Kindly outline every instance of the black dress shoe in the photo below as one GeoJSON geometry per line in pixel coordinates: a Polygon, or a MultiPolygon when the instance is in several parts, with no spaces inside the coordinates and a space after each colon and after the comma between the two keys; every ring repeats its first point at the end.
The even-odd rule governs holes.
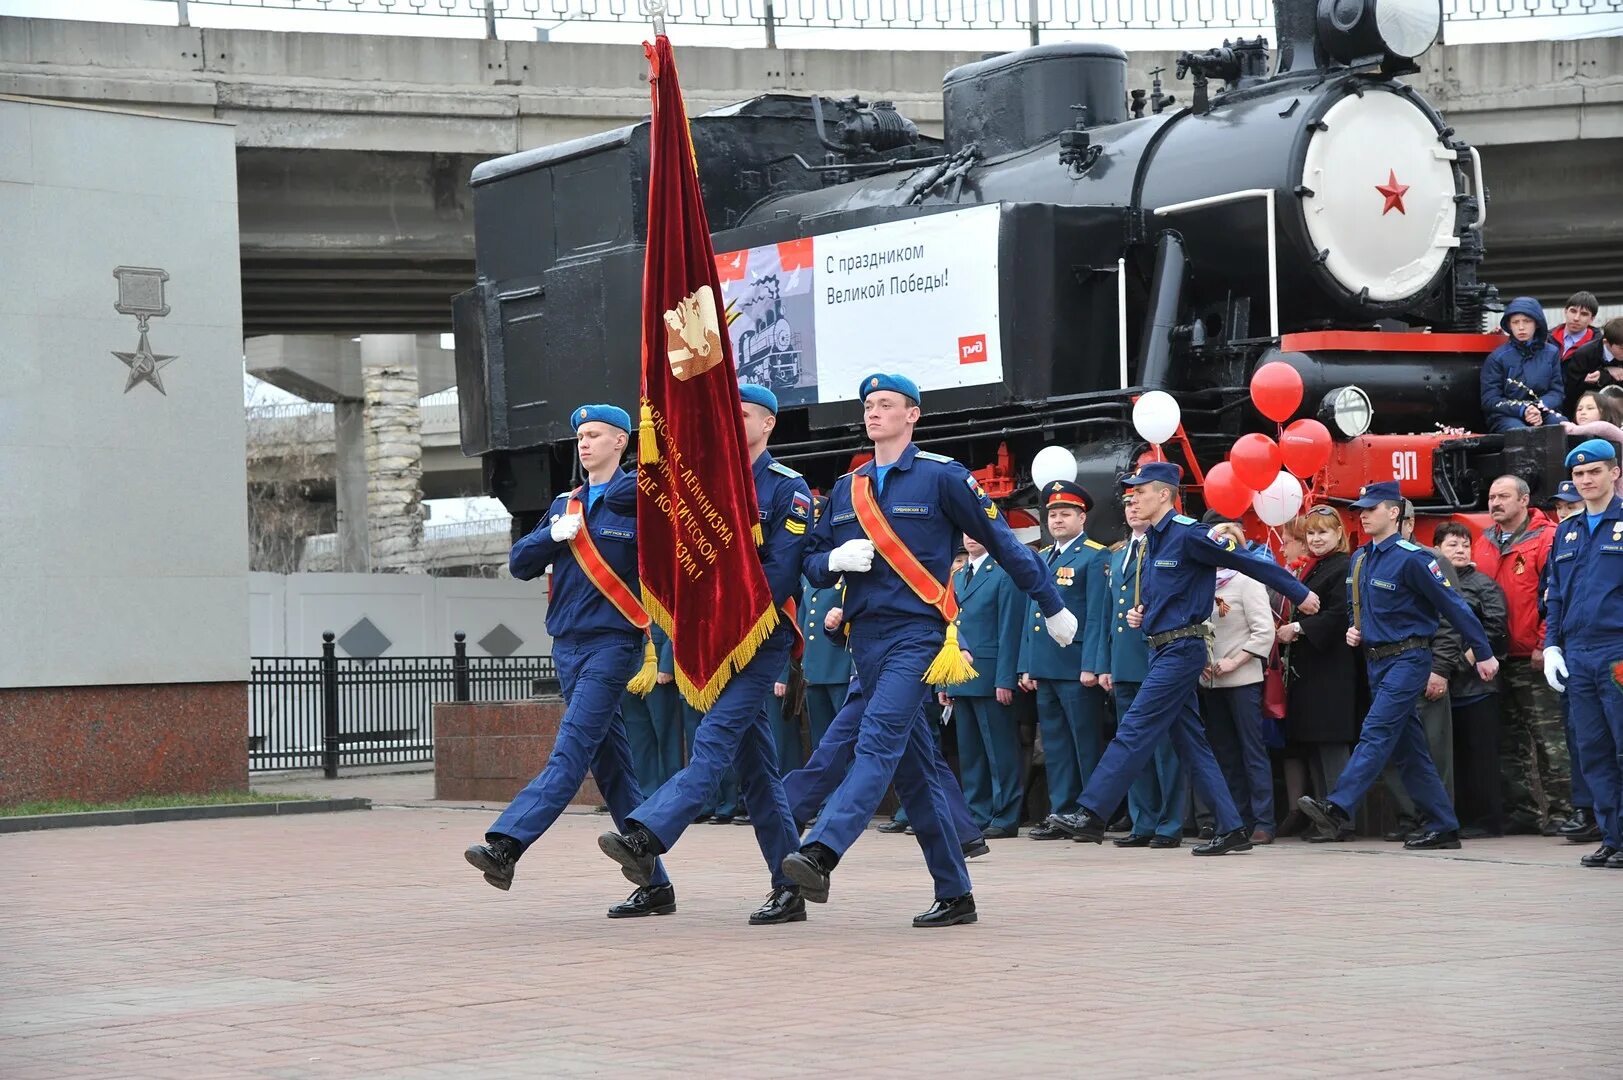
{"type": "Polygon", "coordinates": [[[748,921],[750,925],[771,925],[806,921],[807,917],[805,902],[799,889],[795,887],[779,887],[774,889],[764,905],[751,914],[748,921]]]}
{"type": "Polygon", "coordinates": [[[804,900],[813,903],[826,903],[828,899],[831,873],[838,861],[832,850],[821,844],[814,842],[784,857],[782,871],[797,885],[804,900]]]}
{"type": "Polygon", "coordinates": [[[1243,827],[1216,836],[1211,840],[1193,848],[1191,854],[1198,856],[1215,856],[1248,851],[1254,847],[1249,829],[1243,827]]]}
{"type": "Polygon", "coordinates": [[[987,840],[998,839],[1009,839],[1018,837],[1018,829],[1004,827],[992,826],[983,830],[983,838],[987,840]]]}
{"type": "Polygon", "coordinates": [[[1147,846],[1152,849],[1170,849],[1180,847],[1183,841],[1181,836],[1164,836],[1157,834],[1151,838],[1147,846]]]}
{"type": "Polygon", "coordinates": [[[1076,813],[1056,815],[1051,818],[1052,823],[1076,841],[1102,844],[1108,826],[1105,820],[1087,808],[1081,808],[1076,813]]]}
{"type": "Polygon", "coordinates": [[[1130,834],[1126,836],[1117,838],[1112,841],[1113,845],[1122,848],[1137,848],[1150,846],[1154,839],[1154,835],[1142,834],[1130,834]]]}
{"type": "Polygon", "coordinates": [[[736,825],[748,826],[752,824],[750,817],[748,813],[742,813],[735,816],[732,823],[736,825]]]}
{"type": "Polygon", "coordinates": [[[1052,840],[1068,840],[1071,836],[1058,826],[1051,817],[1038,825],[1028,830],[1027,835],[1029,839],[1041,841],[1052,840]]]}
{"type": "Polygon", "coordinates": [[[1592,808],[1578,808],[1568,820],[1559,827],[1558,833],[1570,842],[1579,843],[1597,842],[1603,837],[1592,808]]]}
{"type": "Polygon", "coordinates": [[[1611,869],[1623,869],[1623,850],[1609,858],[1605,866],[1611,869]]]}
{"type": "Polygon", "coordinates": [[[893,820],[889,820],[882,823],[877,827],[877,831],[881,833],[892,834],[900,834],[906,832],[907,826],[905,822],[893,820]]]}
{"type": "Polygon", "coordinates": [[[1401,824],[1383,833],[1382,840],[1389,843],[1401,843],[1411,838],[1418,831],[1411,827],[1401,824]]]}
{"type": "Polygon", "coordinates": [[[709,812],[702,812],[693,819],[693,824],[699,824],[709,822],[714,815],[709,812]]]}
{"type": "Polygon", "coordinates": [[[1464,826],[1459,831],[1460,840],[1478,840],[1492,838],[1498,835],[1488,829],[1480,826],[1464,826]]]}
{"type": "Polygon", "coordinates": [[[922,928],[937,927],[974,923],[978,920],[973,894],[965,894],[962,896],[946,900],[937,899],[929,910],[914,917],[911,925],[922,928]]]}
{"type": "Polygon", "coordinates": [[[1333,833],[1328,833],[1316,827],[1310,832],[1299,838],[1304,841],[1310,843],[1327,843],[1348,842],[1356,838],[1353,828],[1349,825],[1333,833]]]}
{"type": "Polygon", "coordinates": [[[1415,837],[1405,841],[1404,848],[1410,850],[1458,850],[1461,846],[1460,832],[1456,830],[1427,830],[1415,837]]]}
{"type": "Polygon", "coordinates": [[[1621,849],[1616,848],[1609,845],[1603,844],[1593,852],[1580,858],[1580,864],[1586,867],[1605,867],[1613,857],[1619,855],[1621,849]]]}
{"type": "Polygon", "coordinates": [[[607,917],[615,919],[647,917],[674,913],[676,909],[674,886],[668,883],[662,886],[649,886],[639,887],[623,902],[610,908],[607,913],[607,917]]]}
{"type": "Polygon", "coordinates": [[[733,823],[735,819],[734,814],[713,814],[708,823],[719,825],[729,825],[733,823]]]}
{"type": "Polygon", "coordinates": [[[645,887],[651,885],[657,857],[661,852],[660,845],[646,829],[636,826],[627,834],[608,832],[601,835],[598,842],[601,850],[612,859],[621,865],[625,876],[634,884],[645,887]]]}
{"type": "Polygon", "coordinates": [[[1110,823],[1106,831],[1110,833],[1131,833],[1131,820],[1130,816],[1124,815],[1110,823]]]}
{"type": "Polygon", "coordinates": [[[1309,821],[1299,808],[1293,808],[1280,823],[1275,836],[1282,837],[1298,836],[1311,827],[1309,821]]]}
{"type": "Polygon", "coordinates": [[[1338,837],[1342,832],[1351,830],[1351,820],[1348,814],[1338,806],[1326,800],[1320,800],[1311,796],[1303,796],[1298,801],[1298,807],[1318,828],[1321,834],[1329,838],[1338,837]]]}
{"type": "Polygon", "coordinates": [[[507,891],[511,888],[516,861],[522,851],[516,841],[504,836],[487,837],[487,843],[482,845],[472,845],[465,850],[465,858],[468,863],[481,871],[487,883],[500,890],[507,891]]]}
{"type": "Polygon", "coordinates": [[[962,845],[962,852],[965,860],[976,858],[988,854],[990,849],[983,837],[978,837],[970,841],[966,842],[962,845]]]}

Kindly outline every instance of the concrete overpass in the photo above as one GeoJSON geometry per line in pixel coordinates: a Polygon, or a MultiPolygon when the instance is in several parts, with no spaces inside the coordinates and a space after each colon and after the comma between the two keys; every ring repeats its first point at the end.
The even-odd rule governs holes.
{"type": "MultiPolygon", "coordinates": [[[[236,124],[245,333],[437,333],[450,329],[448,298],[472,281],[472,236],[467,179],[478,160],[634,122],[647,112],[645,61],[635,46],[270,32],[0,18],[0,92],[214,117],[236,124]]],[[[1623,209],[1605,196],[1623,175],[1623,37],[1435,48],[1413,81],[1483,153],[1491,198],[1486,275],[1508,293],[1527,291],[1556,303],[1575,287],[1588,286],[1608,299],[1623,295],[1623,209]]],[[[941,74],[979,53],[691,48],[681,51],[683,82],[693,112],[773,90],[889,97],[925,129],[939,132],[941,74]]],[[[1147,84],[1150,68],[1172,65],[1172,53],[1136,53],[1131,57],[1132,85],[1147,84]]]]}

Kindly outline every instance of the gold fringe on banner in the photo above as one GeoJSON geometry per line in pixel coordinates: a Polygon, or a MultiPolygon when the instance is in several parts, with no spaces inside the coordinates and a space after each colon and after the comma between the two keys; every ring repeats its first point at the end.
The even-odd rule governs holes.
{"type": "Polygon", "coordinates": [[[645,642],[643,662],[638,672],[627,684],[627,691],[645,698],[655,687],[657,680],[657,652],[651,639],[645,642]]]}
{"type": "Polygon", "coordinates": [[[640,463],[649,464],[658,463],[660,458],[654,421],[651,407],[646,398],[641,405],[638,438],[638,455],[640,463]]]}
{"type": "MultiPolygon", "coordinates": [[[[761,645],[765,643],[777,627],[779,620],[778,610],[775,605],[767,608],[743,639],[722,662],[707,682],[701,686],[695,682],[674,658],[674,644],[673,657],[676,685],[683,698],[695,709],[702,713],[707,711],[715,704],[728,681],[752,660],[761,645]]],[[[675,641],[674,624],[669,611],[654,597],[645,595],[644,604],[651,618],[675,641]]]]}
{"type": "Polygon", "coordinates": [[[976,677],[978,673],[964,658],[958,642],[957,626],[953,621],[946,624],[946,635],[942,648],[925,673],[921,681],[934,685],[951,686],[965,682],[976,677]]]}

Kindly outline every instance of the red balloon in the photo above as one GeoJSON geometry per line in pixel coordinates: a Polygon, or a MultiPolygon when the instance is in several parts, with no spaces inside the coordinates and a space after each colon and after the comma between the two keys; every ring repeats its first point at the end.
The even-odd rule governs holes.
{"type": "Polygon", "coordinates": [[[1284,422],[1301,404],[1304,390],[1301,376],[1290,364],[1275,360],[1255,370],[1250,383],[1250,395],[1258,411],[1266,417],[1277,422],[1284,422]]]}
{"type": "Polygon", "coordinates": [[[1250,509],[1254,491],[1248,488],[1235,476],[1233,468],[1228,461],[1216,463],[1206,474],[1203,491],[1207,507],[1227,517],[1238,518],[1250,509]]]}
{"type": "Polygon", "coordinates": [[[1276,479],[1282,467],[1280,449],[1273,439],[1259,433],[1248,433],[1236,440],[1229,457],[1235,476],[1254,491],[1261,491],[1276,479]]]}
{"type": "Polygon", "coordinates": [[[1319,421],[1312,419],[1300,419],[1287,426],[1282,432],[1279,442],[1279,448],[1285,467],[1297,477],[1305,479],[1314,475],[1327,465],[1332,451],[1332,440],[1328,429],[1319,421]]]}

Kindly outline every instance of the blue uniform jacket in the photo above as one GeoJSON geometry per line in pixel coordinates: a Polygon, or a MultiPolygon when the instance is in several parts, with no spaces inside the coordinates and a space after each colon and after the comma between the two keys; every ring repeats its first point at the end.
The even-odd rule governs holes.
{"type": "MultiPolygon", "coordinates": [[[[1021,591],[1036,598],[1044,615],[1056,614],[1065,606],[1036,557],[1014,536],[996,507],[963,465],[942,455],[921,451],[911,443],[892,467],[876,500],[897,535],[938,582],[946,583],[960,533],[966,533],[982,543],[1021,591]]],[[[848,622],[885,620],[891,623],[929,621],[940,625],[940,612],[917,597],[878,553],[869,572],[849,575],[846,583],[845,614],[848,622]]],[[[806,578],[821,588],[834,585],[840,574],[828,571],[828,552],[846,541],[865,538],[851,503],[852,473],[837,480],[828,506],[817,521],[805,563],[806,578]]],[[[876,467],[871,461],[856,470],[874,480],[876,467]]]]}
{"type": "Polygon", "coordinates": [[[1034,678],[1076,681],[1081,671],[1096,673],[1106,669],[1108,642],[1105,630],[1110,608],[1103,572],[1108,549],[1083,535],[1074,539],[1066,550],[1056,556],[1057,544],[1038,553],[1066,607],[1078,619],[1079,631],[1071,645],[1061,648],[1046,632],[1042,614],[1035,603],[1026,606],[1017,670],[1034,678]]]}
{"type": "MultiPolygon", "coordinates": [[[[1202,623],[1211,618],[1216,598],[1215,568],[1228,567],[1256,580],[1299,604],[1310,591],[1284,568],[1271,561],[1261,561],[1230,539],[1214,540],[1209,528],[1189,517],[1168,512],[1146,532],[1146,553],[1139,581],[1139,597],[1146,610],[1142,628],[1148,637],[1202,623]]],[[[1133,574],[1129,572],[1126,577],[1131,605],[1133,574]]]]}
{"type": "Polygon", "coordinates": [[[841,642],[833,640],[823,626],[823,621],[829,609],[843,605],[842,590],[839,586],[819,589],[805,581],[799,607],[799,617],[805,641],[802,669],[805,680],[809,685],[846,685],[851,675],[851,657],[841,642]]]}
{"type": "MultiPolygon", "coordinates": [[[[558,495],[535,529],[515,543],[510,554],[510,572],[515,579],[530,580],[541,576],[550,565],[553,569],[552,594],[546,621],[547,632],[555,639],[607,631],[639,633],[598,590],[577,563],[568,544],[551,540],[551,524],[565,513],[569,494],[558,495]]],[[[581,529],[588,530],[599,553],[633,593],[640,595],[636,546],[635,473],[621,472],[585,516],[581,529]],[[621,505],[628,494],[632,503],[630,514],[615,508],[614,496],[621,505]]]]}
{"type": "Polygon", "coordinates": [[[1623,636],[1623,499],[1613,498],[1592,534],[1582,511],[1559,524],[1547,566],[1550,578],[1547,594],[1547,618],[1546,645],[1564,648],[1587,641],[1614,644],[1623,636]]]}
{"type": "Polygon", "coordinates": [[[968,563],[953,576],[953,585],[959,605],[957,621],[959,647],[970,652],[977,675],[974,679],[945,688],[954,697],[993,697],[997,688],[1016,689],[1018,670],[1016,666],[1020,646],[1021,622],[1026,602],[1009,576],[989,555],[971,578],[968,563]]]}
{"type": "Polygon", "coordinates": [[[1131,538],[1122,548],[1110,553],[1104,570],[1112,599],[1108,639],[1108,658],[1099,673],[1109,673],[1115,682],[1142,683],[1147,676],[1149,663],[1147,637],[1142,629],[1133,629],[1127,625],[1126,616],[1132,605],[1132,570],[1131,559],[1136,547],[1131,538]]]}
{"type": "Polygon", "coordinates": [[[1438,632],[1439,616],[1444,616],[1470,647],[1479,663],[1494,656],[1480,622],[1448,580],[1432,551],[1402,539],[1395,532],[1378,543],[1365,544],[1354,552],[1349,565],[1348,588],[1348,623],[1354,625],[1352,597],[1358,596],[1363,646],[1389,644],[1411,637],[1432,638],[1438,632]],[[1358,579],[1354,594],[1354,576],[1358,579]]]}
{"type": "MultiPolygon", "coordinates": [[[[812,514],[812,503],[808,485],[798,472],[773,460],[769,452],[763,450],[752,465],[763,540],[757,550],[775,605],[781,608],[798,590],[801,559],[812,514]]],[[[601,498],[614,511],[636,515],[636,483],[615,483],[601,498]]],[[[780,623],[777,633],[793,633],[786,621],[780,623]]]]}

